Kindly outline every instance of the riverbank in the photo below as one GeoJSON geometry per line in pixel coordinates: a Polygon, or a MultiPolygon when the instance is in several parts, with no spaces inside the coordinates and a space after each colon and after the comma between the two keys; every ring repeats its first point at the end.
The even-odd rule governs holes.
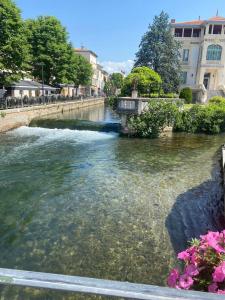
{"type": "Polygon", "coordinates": [[[26,107],[13,109],[1,110],[0,113],[0,132],[6,132],[13,129],[17,128],[21,126],[28,126],[33,119],[54,114],[66,112],[73,110],[79,109],[96,105],[103,104],[105,99],[102,97],[98,98],[93,98],[82,100],[66,102],[45,105],[26,107]]]}

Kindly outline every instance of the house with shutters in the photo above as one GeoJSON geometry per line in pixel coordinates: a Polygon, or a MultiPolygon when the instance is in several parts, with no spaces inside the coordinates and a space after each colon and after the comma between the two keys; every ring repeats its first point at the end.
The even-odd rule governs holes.
{"type": "Polygon", "coordinates": [[[181,43],[181,60],[182,74],[181,72],[182,83],[181,88],[185,87],[189,87],[192,89],[194,98],[197,102],[205,102],[210,98],[217,95],[225,96],[225,18],[217,15],[207,20],[201,20],[201,17],[197,20],[181,22],[176,22],[176,20],[171,20],[171,25],[172,33],[177,41],[181,43]]]}

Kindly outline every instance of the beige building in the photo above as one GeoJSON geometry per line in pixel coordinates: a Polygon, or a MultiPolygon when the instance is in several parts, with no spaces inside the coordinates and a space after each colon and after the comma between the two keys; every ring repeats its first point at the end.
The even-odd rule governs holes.
{"type": "Polygon", "coordinates": [[[83,47],[81,48],[74,49],[76,53],[85,57],[92,66],[93,71],[92,82],[90,86],[86,87],[80,87],[78,93],[83,94],[88,94],[92,96],[96,96],[104,94],[103,93],[105,83],[108,79],[108,72],[104,71],[102,66],[98,64],[97,59],[98,58],[97,54],[92,51],[83,47]]]}
{"type": "Polygon", "coordinates": [[[189,87],[193,90],[193,94],[196,101],[205,102],[214,95],[225,95],[225,17],[216,16],[206,20],[201,20],[201,19],[185,22],[176,22],[175,20],[171,20],[172,31],[177,41],[181,42],[182,48],[181,52],[182,78],[182,87],[189,87]]]}

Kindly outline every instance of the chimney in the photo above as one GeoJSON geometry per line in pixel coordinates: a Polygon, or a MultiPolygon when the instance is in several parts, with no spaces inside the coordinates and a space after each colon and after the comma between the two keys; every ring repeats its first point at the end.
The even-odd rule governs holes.
{"type": "Polygon", "coordinates": [[[176,22],[176,20],[175,19],[171,19],[171,24],[177,23],[176,22]]]}

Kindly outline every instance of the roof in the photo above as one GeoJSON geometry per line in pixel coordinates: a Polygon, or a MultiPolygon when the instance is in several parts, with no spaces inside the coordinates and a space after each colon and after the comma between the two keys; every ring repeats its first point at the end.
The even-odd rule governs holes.
{"type": "Polygon", "coordinates": [[[170,23],[173,25],[194,25],[192,26],[197,25],[199,26],[205,24],[209,22],[225,22],[225,18],[221,16],[214,16],[206,20],[202,20],[200,19],[188,21],[182,22],[176,22],[170,23]]]}
{"type": "MultiPolygon", "coordinates": [[[[42,89],[42,84],[38,82],[30,80],[21,80],[17,82],[13,82],[15,83],[11,84],[11,87],[15,88],[19,88],[36,89],[42,89]]],[[[44,84],[44,89],[49,90],[54,90],[57,89],[48,85],[44,84]]]]}
{"type": "Polygon", "coordinates": [[[75,50],[74,48],[75,52],[79,53],[83,53],[81,52],[85,53],[89,53],[93,55],[97,58],[98,56],[94,51],[84,48],[75,48],[75,50]]]}

